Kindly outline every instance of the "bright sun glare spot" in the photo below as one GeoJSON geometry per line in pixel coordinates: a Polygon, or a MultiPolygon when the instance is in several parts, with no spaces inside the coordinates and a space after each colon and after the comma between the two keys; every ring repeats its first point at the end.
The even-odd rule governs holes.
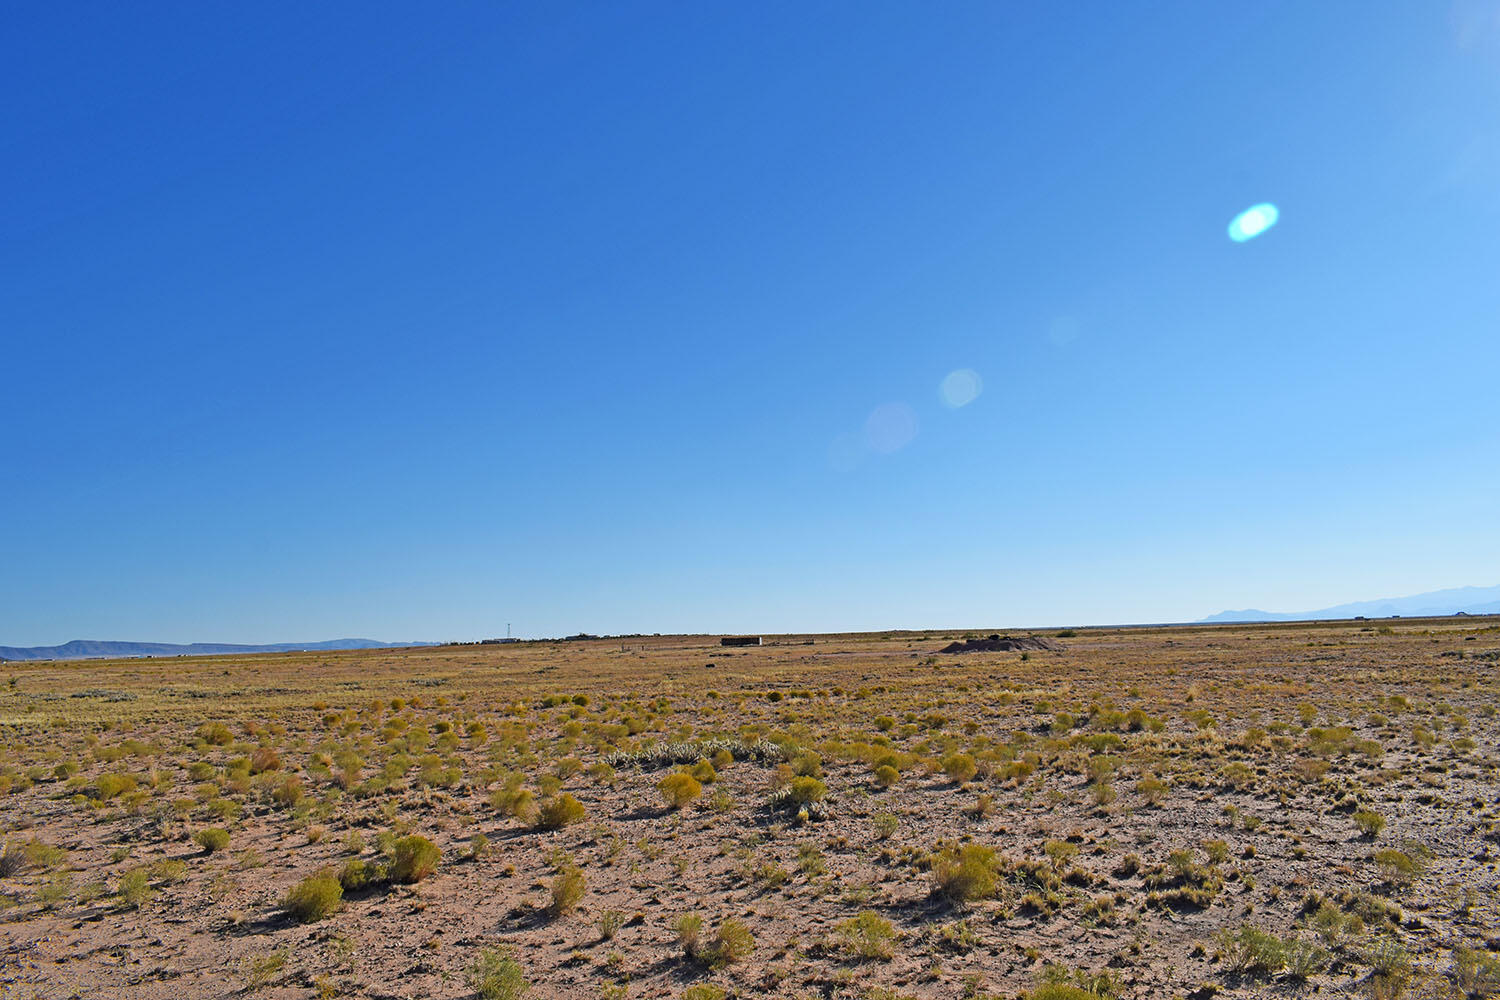
{"type": "Polygon", "coordinates": [[[954,409],[962,407],[973,401],[982,391],[982,381],[978,373],[970,369],[958,369],[948,374],[941,382],[939,388],[940,397],[945,405],[954,409]]]}
{"type": "Polygon", "coordinates": [[[1233,219],[1228,227],[1229,238],[1236,242],[1245,242],[1258,236],[1275,225],[1279,217],[1279,211],[1275,205],[1270,203],[1262,203],[1245,210],[1233,219]]]}

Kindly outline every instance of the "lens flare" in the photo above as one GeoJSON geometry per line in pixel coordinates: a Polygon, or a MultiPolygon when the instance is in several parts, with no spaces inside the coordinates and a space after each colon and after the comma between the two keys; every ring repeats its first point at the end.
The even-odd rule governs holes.
{"type": "Polygon", "coordinates": [[[1273,227],[1278,221],[1280,210],[1272,203],[1261,203],[1248,208],[1233,219],[1228,227],[1228,236],[1233,242],[1242,243],[1255,238],[1273,227]]]}
{"type": "Polygon", "coordinates": [[[969,404],[982,393],[982,381],[978,373],[970,369],[959,369],[948,374],[940,383],[939,393],[943,403],[949,408],[956,409],[969,404]]]}
{"type": "Polygon", "coordinates": [[[877,453],[890,454],[903,448],[917,436],[918,426],[916,414],[911,407],[903,403],[887,403],[877,407],[868,417],[865,424],[865,437],[868,447],[877,453]]]}

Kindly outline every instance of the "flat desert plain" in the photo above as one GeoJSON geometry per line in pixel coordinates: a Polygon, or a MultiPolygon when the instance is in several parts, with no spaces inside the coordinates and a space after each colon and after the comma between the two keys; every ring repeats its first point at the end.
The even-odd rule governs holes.
{"type": "Polygon", "coordinates": [[[648,637],[188,659],[0,664],[0,825],[0,994],[7,998],[601,997],[1014,998],[1342,996],[1480,998],[1500,992],[1500,625],[1492,617],[1238,626],[1012,631],[1037,649],[941,653],[964,632],[768,636],[760,647],[722,648],[717,637],[648,637]]]}

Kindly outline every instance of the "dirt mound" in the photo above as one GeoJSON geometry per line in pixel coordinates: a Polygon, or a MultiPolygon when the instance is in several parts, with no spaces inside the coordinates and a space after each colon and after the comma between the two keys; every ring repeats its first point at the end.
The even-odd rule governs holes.
{"type": "Polygon", "coordinates": [[[951,643],[940,651],[945,654],[975,652],[1021,651],[1034,650],[1061,650],[1063,646],[1051,639],[1032,636],[1015,637],[992,634],[986,638],[970,639],[951,643]]]}

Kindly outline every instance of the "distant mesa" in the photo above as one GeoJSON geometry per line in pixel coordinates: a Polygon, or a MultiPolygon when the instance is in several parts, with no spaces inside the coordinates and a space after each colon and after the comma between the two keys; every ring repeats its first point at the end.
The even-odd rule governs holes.
{"type": "Polygon", "coordinates": [[[1318,620],[1365,620],[1377,618],[1470,616],[1500,614],[1500,586],[1490,587],[1463,587],[1424,593],[1412,596],[1351,603],[1312,611],[1292,612],[1269,612],[1257,609],[1228,610],[1200,620],[1206,623],[1251,623],[1318,620]]]}
{"type": "Polygon", "coordinates": [[[976,652],[1001,652],[1043,650],[1060,651],[1063,647],[1052,639],[1032,636],[1015,637],[1006,635],[993,634],[987,637],[953,642],[939,651],[945,654],[954,654],[976,652]]]}
{"type": "Polygon", "coordinates": [[[383,642],[367,639],[347,638],[309,643],[252,644],[202,643],[180,644],[152,642],[75,640],[57,646],[25,647],[0,646],[0,660],[16,661],[139,658],[252,654],[257,653],[378,649],[438,645],[430,642],[383,642]]]}

